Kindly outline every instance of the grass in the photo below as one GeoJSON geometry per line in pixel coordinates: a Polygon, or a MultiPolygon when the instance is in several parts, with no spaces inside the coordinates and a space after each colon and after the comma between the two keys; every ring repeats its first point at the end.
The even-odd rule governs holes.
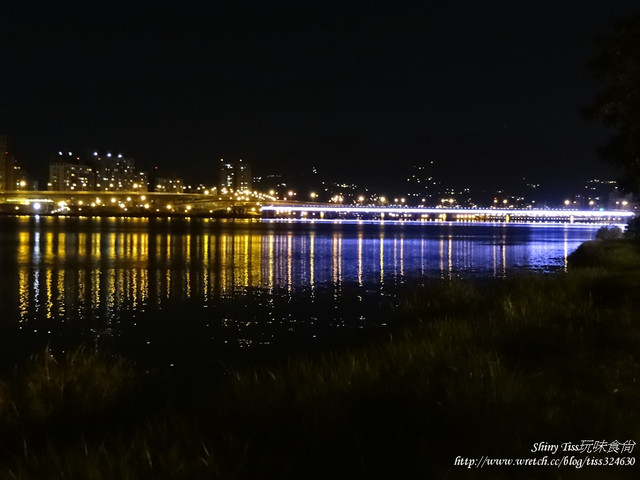
{"type": "Polygon", "coordinates": [[[57,360],[46,351],[0,382],[0,477],[20,479],[75,478],[97,479],[178,478],[270,479],[277,478],[552,478],[636,478],[633,467],[536,468],[496,467],[476,471],[453,466],[456,456],[471,457],[486,455],[503,458],[541,458],[529,452],[534,442],[579,442],[583,440],[640,440],[640,326],[637,313],[640,309],[640,256],[634,246],[601,242],[574,257],[567,275],[525,276],[487,284],[456,282],[437,284],[408,293],[395,313],[398,326],[370,339],[308,355],[296,355],[248,367],[228,368],[223,376],[204,377],[184,395],[165,384],[165,377],[144,375],[129,361],[84,348],[57,360]],[[624,268],[606,268],[601,258],[618,258],[619,248],[625,250],[624,268]]]}
{"type": "Polygon", "coordinates": [[[584,243],[574,252],[569,256],[569,264],[574,268],[600,268],[617,271],[632,271],[640,269],[640,244],[637,240],[633,240],[628,238],[618,238],[604,241],[600,240],[589,241],[584,243]]]}

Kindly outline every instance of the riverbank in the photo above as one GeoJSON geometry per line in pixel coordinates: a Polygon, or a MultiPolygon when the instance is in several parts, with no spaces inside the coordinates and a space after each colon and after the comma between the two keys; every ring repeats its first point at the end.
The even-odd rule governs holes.
{"type": "MultiPolygon", "coordinates": [[[[7,375],[0,384],[0,463],[7,478],[146,478],[514,478],[636,478],[633,466],[587,467],[488,467],[471,471],[455,462],[485,456],[496,458],[558,459],[562,453],[531,452],[535,443],[557,444],[587,440],[627,442],[640,440],[640,323],[636,320],[640,305],[640,255],[634,243],[595,242],[587,253],[572,255],[569,274],[524,276],[484,283],[460,282],[435,283],[407,294],[394,313],[396,327],[367,339],[314,352],[273,358],[257,365],[225,366],[223,376],[203,374],[187,386],[168,377],[167,372],[142,372],[129,360],[86,348],[58,358],[45,353],[7,375]],[[625,250],[625,261],[612,267],[602,258],[618,259],[625,250]]],[[[569,453],[581,459],[588,455],[569,453]]]]}

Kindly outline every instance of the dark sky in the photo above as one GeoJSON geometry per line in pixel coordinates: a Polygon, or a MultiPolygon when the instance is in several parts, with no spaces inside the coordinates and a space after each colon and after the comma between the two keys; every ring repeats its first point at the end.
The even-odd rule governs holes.
{"type": "Polygon", "coordinates": [[[551,1],[426,0],[378,2],[247,2],[156,2],[145,7],[109,2],[87,2],[81,7],[51,2],[47,5],[4,6],[2,19],[0,99],[0,130],[9,134],[13,149],[31,171],[44,178],[48,160],[58,149],[81,151],[89,149],[121,151],[147,167],[155,165],[184,174],[187,179],[215,183],[218,158],[242,158],[251,163],[255,173],[309,173],[313,165],[325,176],[340,170],[345,178],[392,183],[396,172],[412,164],[435,161],[449,178],[499,187],[523,176],[545,183],[556,183],[615,172],[601,164],[594,149],[607,135],[599,126],[586,123],[578,112],[597,91],[585,65],[594,51],[593,36],[608,30],[614,20],[640,12],[637,0],[561,0],[551,1]]]}

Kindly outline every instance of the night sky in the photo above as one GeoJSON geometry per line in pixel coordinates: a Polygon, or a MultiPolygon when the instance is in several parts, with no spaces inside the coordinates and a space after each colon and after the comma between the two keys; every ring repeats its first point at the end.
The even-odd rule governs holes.
{"type": "Polygon", "coordinates": [[[551,1],[424,0],[383,2],[201,2],[207,6],[190,6],[190,2],[154,3],[146,7],[106,2],[86,2],[84,7],[65,7],[53,1],[44,6],[3,6],[2,19],[0,99],[0,131],[9,134],[13,152],[40,181],[46,181],[47,162],[58,150],[123,152],[142,166],[181,173],[189,181],[216,182],[218,158],[250,161],[254,174],[282,173],[305,178],[315,166],[319,176],[378,184],[393,183],[409,165],[434,161],[445,180],[493,188],[508,186],[525,175],[530,181],[559,185],[602,175],[615,176],[615,171],[601,163],[595,151],[608,132],[582,119],[580,112],[598,89],[585,66],[595,50],[594,35],[606,32],[615,20],[640,12],[637,0],[551,1]]]}

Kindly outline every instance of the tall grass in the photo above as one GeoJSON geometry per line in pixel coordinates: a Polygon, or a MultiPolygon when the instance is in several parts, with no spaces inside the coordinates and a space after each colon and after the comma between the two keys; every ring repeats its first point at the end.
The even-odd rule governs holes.
{"type": "Polygon", "coordinates": [[[318,355],[297,355],[251,367],[228,368],[223,378],[202,379],[196,394],[173,394],[170,399],[149,394],[160,390],[161,377],[146,379],[128,361],[85,350],[55,360],[46,352],[0,384],[1,476],[18,479],[49,478],[477,478],[633,478],[638,472],[631,467],[566,469],[537,467],[533,470],[500,468],[471,471],[453,465],[456,456],[536,457],[530,451],[533,442],[578,442],[584,439],[619,440],[640,439],[640,325],[638,321],[640,272],[628,267],[623,272],[599,268],[573,270],[566,275],[525,276],[487,284],[456,282],[432,285],[407,294],[396,313],[395,327],[367,341],[337,346],[318,355]]]}

